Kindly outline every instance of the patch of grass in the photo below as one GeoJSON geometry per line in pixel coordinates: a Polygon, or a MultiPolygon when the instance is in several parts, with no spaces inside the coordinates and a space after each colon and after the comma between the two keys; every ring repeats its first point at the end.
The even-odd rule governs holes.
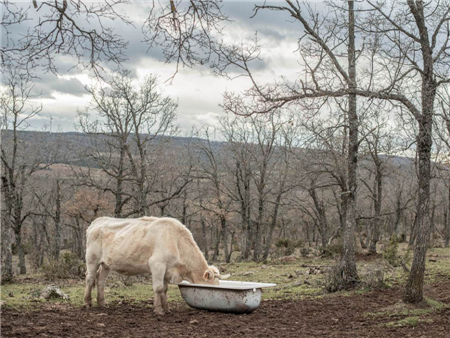
{"type": "Polygon", "coordinates": [[[385,325],[388,327],[398,327],[409,326],[414,327],[418,324],[420,320],[418,316],[409,316],[411,317],[407,317],[398,321],[396,321],[390,322],[385,325]]]}
{"type": "MultiPolygon", "coordinates": [[[[316,297],[341,297],[370,292],[371,288],[364,285],[354,290],[339,292],[333,295],[324,293],[323,288],[325,280],[325,273],[317,274],[307,274],[311,267],[329,267],[335,265],[336,261],[330,258],[324,259],[309,257],[303,257],[295,261],[282,264],[269,260],[266,264],[250,262],[241,262],[228,264],[220,263],[215,264],[226,269],[224,274],[231,273],[229,280],[277,283],[277,287],[263,289],[263,299],[298,299],[316,297]]],[[[67,279],[50,282],[44,278],[43,274],[28,274],[23,276],[18,275],[14,283],[2,285],[1,296],[4,306],[21,308],[38,309],[46,302],[63,302],[63,300],[40,300],[36,297],[47,285],[55,285],[70,296],[68,302],[74,306],[82,306],[84,294],[84,279],[67,279]],[[14,297],[8,297],[12,291],[14,297]]],[[[148,276],[134,278],[131,286],[125,286],[117,275],[111,274],[106,283],[105,293],[107,302],[123,301],[130,302],[144,302],[153,298],[153,290],[148,276]]],[[[357,261],[358,275],[365,276],[369,271],[382,270],[384,274],[385,283],[388,287],[403,285],[408,275],[399,267],[393,267],[381,258],[373,261],[357,261]]],[[[425,284],[430,283],[450,276],[450,248],[435,248],[429,250],[429,254],[437,254],[436,262],[427,262],[425,284]]],[[[401,317],[427,316],[433,311],[439,311],[447,305],[428,299],[426,308],[413,308],[401,307],[384,309],[380,312],[367,314],[374,317],[383,316],[390,318],[401,317]]],[[[168,291],[169,301],[183,302],[177,286],[171,285],[168,291]]],[[[399,243],[399,254],[406,250],[404,243],[399,243]]],[[[93,303],[96,304],[96,288],[93,292],[93,303]]]]}
{"type": "Polygon", "coordinates": [[[439,311],[447,307],[447,305],[438,301],[431,299],[427,298],[426,301],[427,307],[415,308],[414,305],[409,305],[402,302],[397,303],[394,305],[389,307],[382,311],[370,313],[365,314],[368,316],[376,318],[377,317],[389,317],[420,316],[426,316],[434,312],[439,311]]]}

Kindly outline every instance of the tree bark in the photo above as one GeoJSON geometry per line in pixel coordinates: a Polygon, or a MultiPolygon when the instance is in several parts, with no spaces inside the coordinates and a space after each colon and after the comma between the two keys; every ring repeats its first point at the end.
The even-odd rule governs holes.
{"type": "Polygon", "coordinates": [[[422,1],[413,2],[412,0],[408,0],[408,5],[415,19],[420,37],[421,50],[423,61],[423,71],[422,78],[421,99],[422,111],[420,115],[416,117],[419,125],[419,132],[417,142],[417,148],[419,161],[418,186],[419,190],[418,197],[417,214],[416,235],[413,260],[404,295],[404,301],[408,303],[417,303],[423,300],[423,286],[425,267],[426,254],[430,238],[431,225],[429,212],[430,206],[431,155],[432,141],[432,130],[434,107],[434,102],[436,94],[436,83],[434,79],[434,70],[433,51],[430,45],[428,30],[425,24],[424,10],[422,1]]]}
{"type": "Polygon", "coordinates": [[[273,234],[278,218],[279,205],[280,205],[282,194],[278,193],[273,212],[272,216],[272,220],[270,225],[269,232],[267,237],[266,244],[263,256],[263,260],[266,260],[268,257],[273,238],[273,234]]]}
{"type": "Polygon", "coordinates": [[[414,254],[411,269],[407,283],[404,296],[404,300],[409,303],[417,303],[423,300],[423,286],[425,267],[426,254],[430,237],[431,225],[429,212],[430,192],[430,179],[431,175],[430,168],[432,138],[431,140],[432,116],[430,113],[429,116],[423,116],[423,121],[420,125],[418,141],[419,161],[419,191],[416,222],[415,229],[415,239],[414,254]]]}
{"type": "MultiPolygon", "coordinates": [[[[348,98],[349,102],[348,112],[349,134],[347,167],[347,190],[342,194],[344,210],[346,217],[343,229],[343,254],[340,264],[340,268],[345,286],[349,287],[359,280],[357,272],[355,256],[355,247],[356,207],[357,173],[358,149],[359,145],[358,138],[358,130],[359,124],[357,112],[357,107],[356,94],[350,94],[348,98]]],[[[349,86],[351,91],[356,89],[355,40],[355,32],[354,1],[348,1],[348,23],[349,33],[348,56],[348,64],[349,86]]]]}
{"type": "Polygon", "coordinates": [[[205,221],[203,216],[201,216],[201,224],[202,232],[204,247],[204,255],[206,260],[210,259],[209,258],[209,255],[207,239],[207,234],[205,221]]]}
{"type": "MultiPolygon", "coordinates": [[[[262,226],[264,210],[264,202],[263,193],[264,192],[260,191],[258,200],[258,214],[255,228],[254,241],[254,251],[253,260],[255,261],[259,261],[262,243],[261,244],[262,234],[262,226]]],[[[261,185],[264,185],[264,182],[262,182],[261,185]]]]}
{"type": "Polygon", "coordinates": [[[319,229],[319,230],[321,237],[322,250],[324,250],[328,244],[329,236],[329,228],[327,219],[324,204],[319,201],[316,190],[315,188],[310,188],[309,193],[313,200],[314,206],[316,210],[317,214],[317,221],[316,223],[319,229]]]}
{"type": "Polygon", "coordinates": [[[447,209],[445,222],[444,237],[444,244],[446,248],[448,248],[450,243],[450,183],[449,181],[448,192],[448,204],[447,209]]]}
{"type": "Polygon", "coordinates": [[[215,261],[217,261],[219,254],[220,245],[221,239],[221,233],[218,228],[217,226],[215,229],[215,234],[216,234],[215,238],[215,242],[213,254],[212,260],[215,261]]]}
{"type": "Polygon", "coordinates": [[[59,180],[57,180],[56,185],[56,206],[54,222],[55,224],[55,243],[54,256],[57,261],[59,258],[60,253],[61,231],[61,199],[60,184],[59,180]]]}
{"type": "Polygon", "coordinates": [[[11,238],[11,226],[9,221],[8,216],[2,219],[3,220],[1,228],[2,242],[2,257],[1,280],[3,281],[12,281],[13,277],[12,257],[11,238]]]}
{"type": "Polygon", "coordinates": [[[227,263],[229,262],[228,248],[227,239],[227,225],[225,217],[221,216],[220,218],[221,226],[221,230],[222,234],[221,235],[223,244],[224,252],[224,256],[227,263]]]}
{"type": "Polygon", "coordinates": [[[377,187],[376,197],[374,201],[374,216],[369,249],[369,254],[377,254],[376,246],[380,238],[381,213],[382,193],[382,174],[380,164],[376,164],[377,168],[376,178],[376,189],[377,187]]]}
{"type": "Polygon", "coordinates": [[[14,228],[14,231],[16,248],[19,260],[19,273],[22,274],[26,274],[26,269],[25,254],[22,246],[21,227],[17,228],[14,228]]]}

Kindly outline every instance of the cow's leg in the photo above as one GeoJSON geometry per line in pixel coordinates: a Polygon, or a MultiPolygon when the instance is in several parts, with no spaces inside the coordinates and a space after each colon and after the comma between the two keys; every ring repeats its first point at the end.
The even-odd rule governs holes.
{"type": "MultiPolygon", "coordinates": [[[[96,261],[91,260],[87,259],[86,266],[87,264],[86,280],[86,284],[84,300],[86,306],[88,307],[92,306],[92,302],[91,293],[93,286],[94,286],[98,268],[98,262],[96,261]]],[[[88,254],[87,257],[88,259],[88,254]]]]}
{"type": "Polygon", "coordinates": [[[164,311],[162,307],[162,295],[164,291],[164,279],[166,268],[165,264],[161,263],[156,263],[151,261],[149,263],[152,276],[152,280],[154,293],[154,310],[155,314],[159,315],[163,315],[164,311]]]}
{"type": "Polygon", "coordinates": [[[110,272],[110,268],[104,264],[102,263],[100,266],[97,276],[97,305],[100,306],[105,306],[104,288],[105,286],[106,280],[110,272]]]}
{"type": "Polygon", "coordinates": [[[165,313],[170,313],[170,310],[168,306],[167,296],[168,284],[165,280],[164,283],[164,287],[163,291],[161,295],[161,299],[162,307],[165,313]]]}

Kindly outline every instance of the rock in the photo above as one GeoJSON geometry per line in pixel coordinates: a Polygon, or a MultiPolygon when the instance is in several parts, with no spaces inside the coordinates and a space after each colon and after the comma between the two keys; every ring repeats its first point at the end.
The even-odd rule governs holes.
{"type": "Polygon", "coordinates": [[[66,294],[61,291],[60,288],[59,288],[55,286],[47,286],[41,293],[41,294],[40,298],[43,299],[58,298],[67,299],[71,298],[66,294]]]}
{"type": "Polygon", "coordinates": [[[429,261],[432,262],[437,262],[436,258],[430,258],[429,261]]]}
{"type": "Polygon", "coordinates": [[[299,270],[295,270],[297,271],[294,271],[297,277],[300,277],[303,273],[303,271],[299,270]]]}
{"type": "Polygon", "coordinates": [[[267,265],[263,265],[262,264],[261,269],[267,269],[267,265]]]}
{"type": "Polygon", "coordinates": [[[198,325],[199,321],[198,323],[198,320],[194,319],[190,321],[190,324],[194,325],[198,325]]]}
{"type": "Polygon", "coordinates": [[[97,326],[100,327],[104,327],[107,326],[103,323],[97,323],[97,326]]]}
{"type": "Polygon", "coordinates": [[[280,258],[279,261],[282,262],[286,263],[287,262],[292,262],[297,260],[297,257],[293,255],[289,256],[285,256],[280,258]]]}
{"type": "Polygon", "coordinates": [[[241,275],[246,276],[253,275],[255,273],[251,271],[249,271],[244,273],[241,275]]]}
{"type": "Polygon", "coordinates": [[[293,286],[300,286],[304,283],[300,280],[299,280],[295,282],[294,281],[293,286]]]}
{"type": "Polygon", "coordinates": [[[438,254],[430,254],[430,257],[435,258],[439,257],[438,256],[438,254]]]}
{"type": "Polygon", "coordinates": [[[288,274],[287,278],[290,279],[294,278],[295,277],[291,274],[288,274]]]}
{"type": "Polygon", "coordinates": [[[307,280],[305,278],[304,283],[304,284],[309,285],[311,285],[311,283],[307,280]]]}
{"type": "Polygon", "coordinates": [[[10,297],[14,297],[14,296],[13,292],[11,292],[7,295],[10,297]]]}

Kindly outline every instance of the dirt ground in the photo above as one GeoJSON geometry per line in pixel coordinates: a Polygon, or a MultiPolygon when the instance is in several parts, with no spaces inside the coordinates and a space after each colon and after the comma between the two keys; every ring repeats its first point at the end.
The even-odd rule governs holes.
{"type": "MultiPolygon", "coordinates": [[[[88,310],[66,304],[47,304],[38,311],[20,311],[9,309],[2,309],[1,320],[2,337],[150,337],[290,337],[434,337],[450,337],[450,279],[426,286],[425,295],[448,306],[441,309],[419,314],[417,324],[408,324],[401,326],[403,319],[408,318],[408,314],[381,314],[386,309],[395,307],[401,297],[401,289],[396,288],[360,293],[329,295],[319,298],[299,300],[266,300],[253,314],[239,315],[207,312],[188,308],[185,304],[172,303],[173,313],[162,317],[155,316],[149,303],[128,304],[126,301],[110,304],[108,308],[92,308],[88,310]],[[376,316],[369,314],[379,312],[376,316]]],[[[411,307],[411,314],[418,310],[411,307]]]]}

